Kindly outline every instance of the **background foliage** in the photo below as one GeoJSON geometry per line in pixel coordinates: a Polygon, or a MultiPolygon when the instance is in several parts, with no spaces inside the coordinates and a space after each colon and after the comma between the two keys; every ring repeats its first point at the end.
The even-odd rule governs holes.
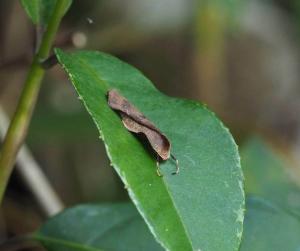
{"type": "MultiPolygon", "coordinates": [[[[241,250],[295,250],[299,245],[299,181],[299,115],[300,110],[299,97],[299,5],[296,0],[282,1],[186,1],[182,0],[150,1],[74,1],[62,24],[54,46],[67,50],[73,48],[85,48],[104,51],[112,54],[140,69],[155,85],[160,91],[171,96],[200,100],[208,105],[229,128],[241,149],[242,166],[244,171],[248,211],[246,215],[244,234],[241,250]]],[[[92,121],[77,98],[77,94],[68,82],[65,74],[58,66],[50,70],[44,83],[28,136],[27,143],[66,206],[87,202],[96,202],[101,211],[103,202],[129,201],[126,190],[110,166],[103,146],[98,139],[98,133],[92,121]]],[[[13,113],[21,88],[21,84],[31,59],[34,29],[21,6],[25,1],[1,1],[0,6],[0,104],[9,115],[13,113]]],[[[38,205],[20,175],[14,172],[2,209],[2,222],[0,226],[0,238],[4,239],[36,230],[47,217],[38,205]]],[[[148,246],[159,249],[139,219],[137,224],[148,246]]],[[[26,9],[35,23],[45,25],[48,19],[47,15],[38,16],[26,9]]],[[[51,233],[51,220],[38,233],[39,239],[46,233],[51,233]]],[[[133,216],[132,223],[134,227],[136,214],[130,205],[122,204],[133,216]]],[[[90,205],[82,208],[69,209],[70,214],[79,210],[89,210],[90,205]]],[[[200,142],[196,149],[203,152],[205,142],[200,142]]],[[[69,218],[67,213],[52,220],[69,218]]],[[[220,149],[227,149],[220,138],[220,149]]],[[[31,1],[38,8],[41,1],[31,1]]],[[[222,175],[216,172],[216,182],[222,175]]],[[[115,204],[104,204],[109,208],[115,204]]],[[[101,238],[109,244],[109,239],[101,238]]],[[[178,120],[173,126],[178,127],[178,120]]]]}

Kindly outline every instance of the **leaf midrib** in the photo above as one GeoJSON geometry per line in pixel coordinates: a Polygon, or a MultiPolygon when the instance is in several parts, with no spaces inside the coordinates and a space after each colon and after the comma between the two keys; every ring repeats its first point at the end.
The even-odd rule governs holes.
{"type": "MultiPolygon", "coordinates": [[[[193,250],[193,243],[191,240],[187,230],[184,225],[182,219],[174,202],[171,195],[167,185],[166,181],[163,176],[162,178],[162,182],[165,189],[172,204],[172,207],[176,213],[177,216],[181,225],[187,239],[191,247],[191,250],[193,250]]],[[[95,74],[95,69],[89,66],[83,59],[79,57],[78,62],[84,66],[91,74],[94,78],[102,83],[103,83],[107,90],[109,89],[107,83],[106,85],[106,81],[99,77],[99,76],[96,72],[95,74]]],[[[145,215],[139,211],[144,211],[139,207],[138,203],[135,203],[135,199],[133,197],[132,199],[133,201],[141,215],[145,215]]],[[[60,61],[60,50],[56,51],[56,53],[59,60],[62,65],[63,65],[67,72],[69,72],[66,68],[64,64],[60,61]]],[[[106,146],[106,148],[109,153],[108,155],[112,162],[113,164],[113,159],[109,156],[112,156],[110,152],[109,151],[109,147],[107,146],[105,141],[103,140],[103,141],[106,146]]],[[[152,227],[152,225],[150,229],[150,230],[155,237],[161,243],[163,243],[160,238],[159,239],[155,233],[151,231],[152,227]]],[[[96,126],[98,124],[95,117],[94,117],[92,112],[90,110],[89,112],[95,122],[96,126]]],[[[97,51],[96,53],[100,55],[105,55],[105,53],[101,53],[97,51]]],[[[86,102],[84,102],[87,109],[88,110],[89,110],[87,104],[86,106],[86,102]]],[[[127,188],[130,189],[133,194],[133,189],[127,188]]],[[[145,221],[148,225],[149,224],[147,220],[145,221]]],[[[103,139],[104,139],[104,135],[102,135],[103,139]]],[[[129,193],[129,194],[131,198],[131,193],[129,193]]],[[[99,126],[99,131],[101,131],[100,128],[99,126]]],[[[76,82],[74,79],[72,81],[76,82]]],[[[158,92],[156,89],[154,91],[158,92]]],[[[114,165],[117,167],[116,163],[114,165]]]]}
{"type": "Polygon", "coordinates": [[[65,240],[60,238],[48,237],[43,236],[39,234],[35,234],[33,237],[37,240],[42,241],[53,243],[61,245],[68,247],[76,248],[81,249],[83,249],[87,251],[104,251],[104,249],[100,249],[91,247],[90,246],[82,245],[81,243],[68,241],[65,240]]]}

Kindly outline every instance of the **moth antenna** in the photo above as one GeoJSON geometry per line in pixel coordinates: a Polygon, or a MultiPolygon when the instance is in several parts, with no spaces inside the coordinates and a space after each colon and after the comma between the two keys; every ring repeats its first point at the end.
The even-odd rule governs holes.
{"type": "Polygon", "coordinates": [[[156,171],[158,176],[161,177],[163,176],[160,170],[159,161],[159,157],[157,156],[156,160],[156,164],[157,168],[156,171]]]}
{"type": "Polygon", "coordinates": [[[176,162],[176,171],[171,174],[175,175],[178,174],[180,169],[179,168],[179,162],[177,158],[173,155],[172,154],[170,155],[172,159],[176,162]]]}

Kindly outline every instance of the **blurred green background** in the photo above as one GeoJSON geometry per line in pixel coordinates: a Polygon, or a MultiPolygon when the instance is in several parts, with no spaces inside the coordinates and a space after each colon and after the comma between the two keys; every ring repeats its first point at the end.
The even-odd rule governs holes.
{"type": "MultiPolygon", "coordinates": [[[[259,173],[258,177],[267,177],[271,183],[280,180],[283,190],[292,185],[293,195],[281,195],[286,204],[296,210],[300,208],[299,188],[300,176],[300,2],[296,0],[247,0],[101,0],[75,1],[63,21],[54,46],[66,49],[84,49],[99,50],[113,54],[136,67],[155,83],[157,88],[168,95],[198,100],[204,103],[222,119],[234,136],[242,152],[242,162],[245,167],[247,192],[268,197],[277,191],[268,188],[266,183],[254,177],[252,172],[259,173]],[[265,194],[261,190],[270,192],[265,194]]],[[[57,66],[49,71],[43,84],[26,143],[66,207],[84,202],[123,201],[128,199],[124,187],[110,166],[102,143],[99,139],[98,132],[77,97],[64,72],[57,66]]],[[[1,0],[0,6],[0,104],[11,118],[14,111],[34,49],[35,30],[18,1],[1,0]]],[[[35,230],[47,217],[16,170],[12,176],[0,216],[0,240],[35,230]]]]}

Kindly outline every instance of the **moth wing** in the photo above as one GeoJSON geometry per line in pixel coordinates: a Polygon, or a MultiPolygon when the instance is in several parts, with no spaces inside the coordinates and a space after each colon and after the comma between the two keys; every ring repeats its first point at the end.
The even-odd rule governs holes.
{"type": "Polygon", "coordinates": [[[130,131],[136,133],[141,133],[145,135],[151,146],[156,153],[164,160],[166,160],[170,158],[170,151],[171,145],[169,141],[166,136],[156,131],[138,123],[137,122],[126,115],[122,115],[122,121],[125,127],[130,131]]]}
{"type": "Polygon", "coordinates": [[[170,151],[171,145],[169,141],[166,136],[135,107],[125,98],[119,94],[117,90],[113,89],[108,92],[108,103],[111,108],[120,112],[124,126],[130,131],[136,133],[141,133],[145,135],[155,152],[164,160],[169,159],[170,155],[170,151]]]}
{"type": "Polygon", "coordinates": [[[144,125],[150,128],[159,132],[159,129],[155,127],[155,125],[148,120],[142,113],[125,98],[119,94],[117,90],[113,89],[109,91],[108,92],[108,102],[109,106],[115,110],[121,111],[123,113],[127,115],[140,124],[144,125]]]}

